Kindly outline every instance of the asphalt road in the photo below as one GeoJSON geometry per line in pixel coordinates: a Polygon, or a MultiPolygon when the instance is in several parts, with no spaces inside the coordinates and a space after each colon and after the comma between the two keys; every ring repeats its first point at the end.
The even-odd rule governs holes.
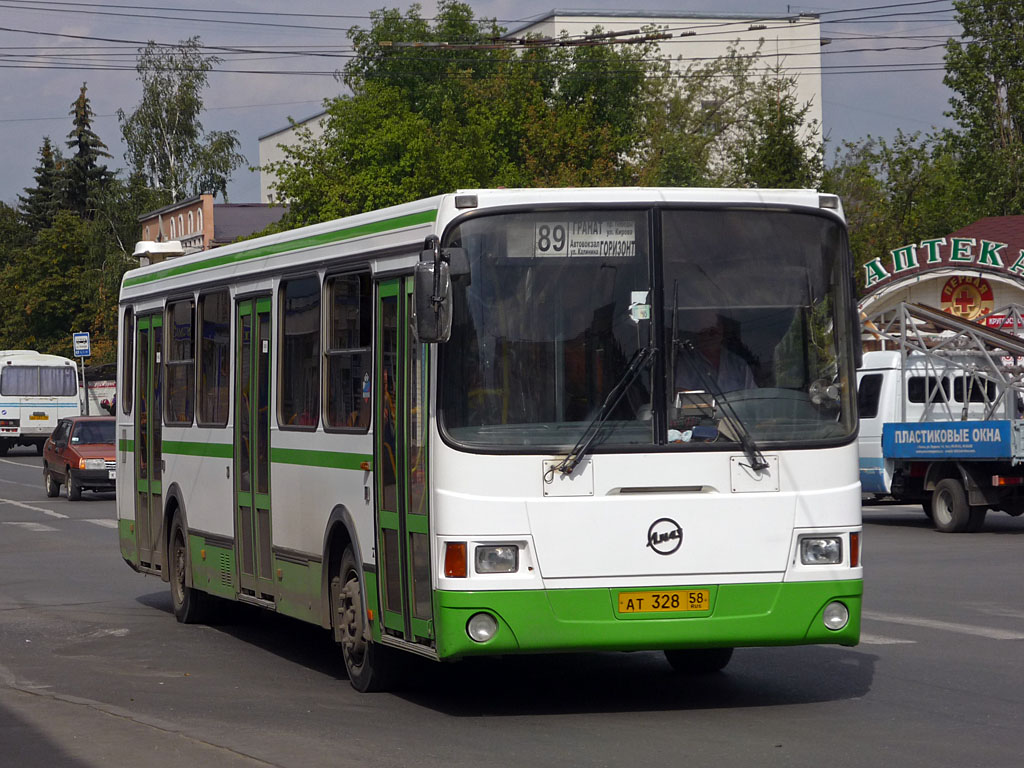
{"type": "Polygon", "coordinates": [[[725,673],[700,680],[679,677],[657,653],[550,656],[417,666],[409,690],[399,694],[360,695],[348,685],[339,653],[325,631],[263,612],[238,611],[219,626],[182,626],[173,619],[167,584],[131,572],[118,555],[113,495],[84,494],[80,502],[45,498],[38,456],[15,452],[0,461],[0,766],[91,767],[135,764],[147,766],[445,766],[786,766],[1015,767],[1024,763],[1020,726],[1024,721],[1024,519],[991,513],[983,533],[944,536],[931,529],[917,507],[865,508],[864,560],[867,573],[863,643],[852,649],[827,646],[738,650],[725,673]]]}

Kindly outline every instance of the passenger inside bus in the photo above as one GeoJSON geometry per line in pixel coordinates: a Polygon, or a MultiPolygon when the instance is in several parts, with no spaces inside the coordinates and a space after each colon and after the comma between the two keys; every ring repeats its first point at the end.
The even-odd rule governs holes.
{"type": "Polygon", "coordinates": [[[705,390],[707,386],[701,372],[706,373],[723,392],[756,388],[757,384],[749,363],[731,347],[743,348],[736,334],[728,334],[724,317],[713,309],[701,309],[686,313],[680,323],[680,332],[676,351],[675,392],[705,390]],[[686,344],[687,340],[693,344],[692,349],[686,344]]]}

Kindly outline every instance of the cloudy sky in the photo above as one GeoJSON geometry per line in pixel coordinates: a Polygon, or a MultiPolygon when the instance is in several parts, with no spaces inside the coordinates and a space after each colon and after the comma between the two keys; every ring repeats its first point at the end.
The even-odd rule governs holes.
{"type": "MultiPolygon", "coordinates": [[[[123,168],[123,152],[116,110],[132,111],[142,95],[134,67],[138,49],[149,40],[170,44],[198,34],[206,46],[247,49],[253,52],[226,52],[204,95],[207,110],[202,119],[206,130],[236,130],[249,164],[258,163],[258,137],[287,126],[289,116],[300,120],[321,110],[323,99],[343,92],[331,73],[344,66],[350,46],[346,31],[353,25],[369,27],[369,11],[384,7],[408,8],[408,3],[379,0],[289,0],[140,0],[52,2],[48,0],[0,0],[0,201],[16,206],[18,193],[31,184],[44,136],[62,145],[71,129],[70,108],[85,81],[95,116],[94,129],[115,156],[110,167],[123,168]],[[296,55],[301,49],[317,55],[296,55]]],[[[651,11],[665,10],[774,16],[803,13],[820,13],[823,36],[832,42],[822,49],[824,133],[830,158],[840,143],[872,135],[890,138],[899,129],[911,133],[949,124],[944,116],[950,94],[942,82],[943,40],[959,33],[950,0],[914,2],[827,2],[809,6],[762,0],[645,0],[630,7],[651,11]]],[[[469,2],[478,17],[496,18],[506,28],[555,8],[622,9],[622,0],[591,0],[562,7],[547,0],[476,0],[469,2]]],[[[240,169],[228,188],[231,202],[256,202],[259,194],[258,173],[240,169]]],[[[434,13],[436,2],[422,2],[424,17],[434,13]]]]}

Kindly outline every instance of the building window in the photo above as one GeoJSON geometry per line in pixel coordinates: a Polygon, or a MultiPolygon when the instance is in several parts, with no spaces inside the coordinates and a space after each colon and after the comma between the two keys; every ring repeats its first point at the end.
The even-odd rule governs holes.
{"type": "Polygon", "coordinates": [[[230,298],[227,289],[199,296],[199,318],[200,325],[199,352],[200,356],[198,394],[198,423],[209,426],[226,426],[228,419],[229,407],[230,349],[230,298]]]}
{"type": "Polygon", "coordinates": [[[185,235],[183,215],[179,213],[178,218],[178,229],[182,237],[185,235]]]}
{"type": "Polygon", "coordinates": [[[197,211],[197,231],[202,233],[203,229],[203,212],[201,209],[197,211]]]}
{"type": "Polygon", "coordinates": [[[150,240],[150,227],[147,225],[144,229],[143,241],[144,240],[150,240]]]}
{"type": "Polygon", "coordinates": [[[167,314],[170,331],[168,335],[168,349],[166,367],[166,423],[176,425],[191,425],[193,420],[195,371],[194,348],[195,303],[192,298],[168,304],[167,314]]]}
{"type": "Polygon", "coordinates": [[[175,239],[176,233],[175,221],[173,215],[170,219],[170,239],[175,239]]]}
{"type": "Polygon", "coordinates": [[[189,211],[188,216],[188,233],[191,234],[195,232],[194,223],[194,215],[192,211],[189,211]]]}
{"type": "Polygon", "coordinates": [[[279,420],[282,428],[316,428],[319,418],[320,372],[320,279],[315,275],[282,282],[280,291],[281,323],[280,387],[279,420]]]}
{"type": "Polygon", "coordinates": [[[331,427],[368,430],[371,410],[370,404],[372,369],[371,339],[372,329],[372,306],[371,285],[369,273],[336,276],[328,282],[327,296],[329,304],[328,334],[325,353],[326,359],[326,424],[331,427]]]}

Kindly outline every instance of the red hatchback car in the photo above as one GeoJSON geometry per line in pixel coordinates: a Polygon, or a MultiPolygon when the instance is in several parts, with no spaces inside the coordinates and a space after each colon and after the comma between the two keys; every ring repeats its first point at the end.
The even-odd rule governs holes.
{"type": "Polygon", "coordinates": [[[83,490],[114,491],[116,481],[115,418],[107,416],[81,416],[61,419],[43,447],[43,479],[47,496],[56,497],[62,484],[66,485],[68,500],[79,500],[83,490]]]}

